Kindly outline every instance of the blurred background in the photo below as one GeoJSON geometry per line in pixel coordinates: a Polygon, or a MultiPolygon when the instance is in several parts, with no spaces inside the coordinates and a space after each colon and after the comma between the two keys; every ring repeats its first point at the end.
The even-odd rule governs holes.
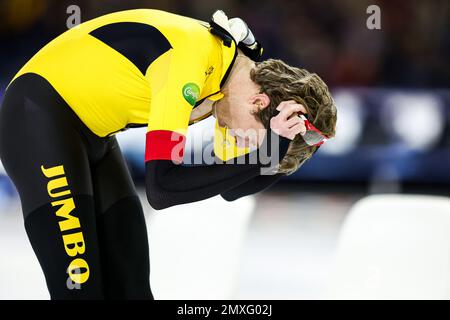
{"type": "MultiPolygon", "coordinates": [[[[215,9],[222,9],[229,17],[242,16],[263,45],[266,58],[280,58],[291,64],[318,73],[331,88],[338,108],[337,136],[321,148],[319,152],[297,172],[266,192],[229,204],[217,197],[202,203],[173,208],[158,215],[147,205],[142,188],[145,130],[133,129],[119,135],[122,148],[143,199],[149,226],[154,289],[156,298],[199,298],[298,299],[323,297],[331,275],[341,226],[353,204],[365,196],[375,194],[428,194],[448,197],[450,193],[450,29],[450,2],[443,0],[426,1],[338,0],[317,1],[219,0],[215,1],[111,0],[1,0],[0,6],[0,101],[8,83],[21,66],[49,41],[66,30],[67,8],[71,5],[80,6],[82,22],[110,12],[136,8],[151,8],[164,10],[208,21],[215,9]],[[368,5],[378,5],[381,10],[381,29],[369,30],[366,25],[368,5]],[[193,262],[193,251],[202,263],[191,269],[177,270],[174,265],[193,262]],[[217,238],[210,250],[200,249],[212,236],[217,238]],[[184,238],[184,243],[166,241],[170,236],[184,238]],[[211,254],[219,248],[227,253],[221,257],[211,254]],[[192,227],[188,231],[182,227],[185,223],[192,227]],[[166,254],[167,249],[175,253],[170,257],[166,254]]],[[[15,189],[0,167],[0,298],[46,298],[45,285],[23,229],[19,202],[15,189]]],[[[192,135],[210,128],[214,123],[209,119],[191,128],[192,135]]]]}

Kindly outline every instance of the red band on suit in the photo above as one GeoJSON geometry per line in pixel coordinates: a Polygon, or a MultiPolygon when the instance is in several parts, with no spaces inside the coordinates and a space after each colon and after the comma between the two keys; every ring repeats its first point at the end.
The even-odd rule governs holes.
{"type": "Polygon", "coordinates": [[[176,132],[165,130],[156,130],[154,131],[147,132],[146,137],[146,141],[145,162],[152,160],[170,160],[181,163],[182,162],[186,140],[185,136],[176,132]]]}

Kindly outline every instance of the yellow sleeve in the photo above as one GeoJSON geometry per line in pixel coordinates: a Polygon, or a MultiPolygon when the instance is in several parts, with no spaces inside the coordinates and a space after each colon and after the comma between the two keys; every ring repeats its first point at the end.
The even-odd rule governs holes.
{"type": "Polygon", "coordinates": [[[151,92],[151,102],[146,139],[146,146],[145,161],[156,160],[170,160],[178,162],[182,161],[183,156],[187,130],[189,123],[190,114],[200,95],[204,84],[205,78],[206,62],[199,56],[187,51],[176,51],[172,48],[157,59],[150,67],[146,76],[150,82],[151,92]]]}

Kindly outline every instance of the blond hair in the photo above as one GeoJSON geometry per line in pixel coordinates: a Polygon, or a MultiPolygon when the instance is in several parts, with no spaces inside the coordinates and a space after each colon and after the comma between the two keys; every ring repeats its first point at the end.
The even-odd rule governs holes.
{"type": "MultiPolygon", "coordinates": [[[[250,71],[250,76],[253,81],[261,87],[260,92],[267,94],[270,99],[270,103],[268,107],[259,111],[256,115],[262,122],[266,128],[270,128],[270,119],[279,112],[275,109],[282,101],[293,100],[304,106],[307,111],[306,118],[325,135],[331,137],[335,135],[337,115],[336,107],[329,90],[327,86],[317,74],[311,73],[306,70],[290,66],[282,61],[275,59],[269,59],[259,63],[250,71]]],[[[280,163],[278,172],[289,175],[296,171],[306,160],[310,159],[318,147],[307,145],[299,133],[291,142],[287,153],[280,163]]]]}

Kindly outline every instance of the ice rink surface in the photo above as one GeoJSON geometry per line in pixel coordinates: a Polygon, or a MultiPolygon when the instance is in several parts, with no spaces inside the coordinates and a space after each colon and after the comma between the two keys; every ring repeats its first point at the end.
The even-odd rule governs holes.
{"type": "MultiPolygon", "coordinates": [[[[149,235],[151,262],[151,285],[156,299],[315,299],[323,297],[332,267],[340,227],[347,212],[358,197],[353,195],[276,191],[268,192],[229,203],[218,197],[188,205],[174,207],[158,212],[151,209],[141,189],[140,193],[146,216],[149,235]]],[[[48,299],[44,278],[25,233],[19,202],[14,202],[0,212],[0,299],[48,299]]]]}

